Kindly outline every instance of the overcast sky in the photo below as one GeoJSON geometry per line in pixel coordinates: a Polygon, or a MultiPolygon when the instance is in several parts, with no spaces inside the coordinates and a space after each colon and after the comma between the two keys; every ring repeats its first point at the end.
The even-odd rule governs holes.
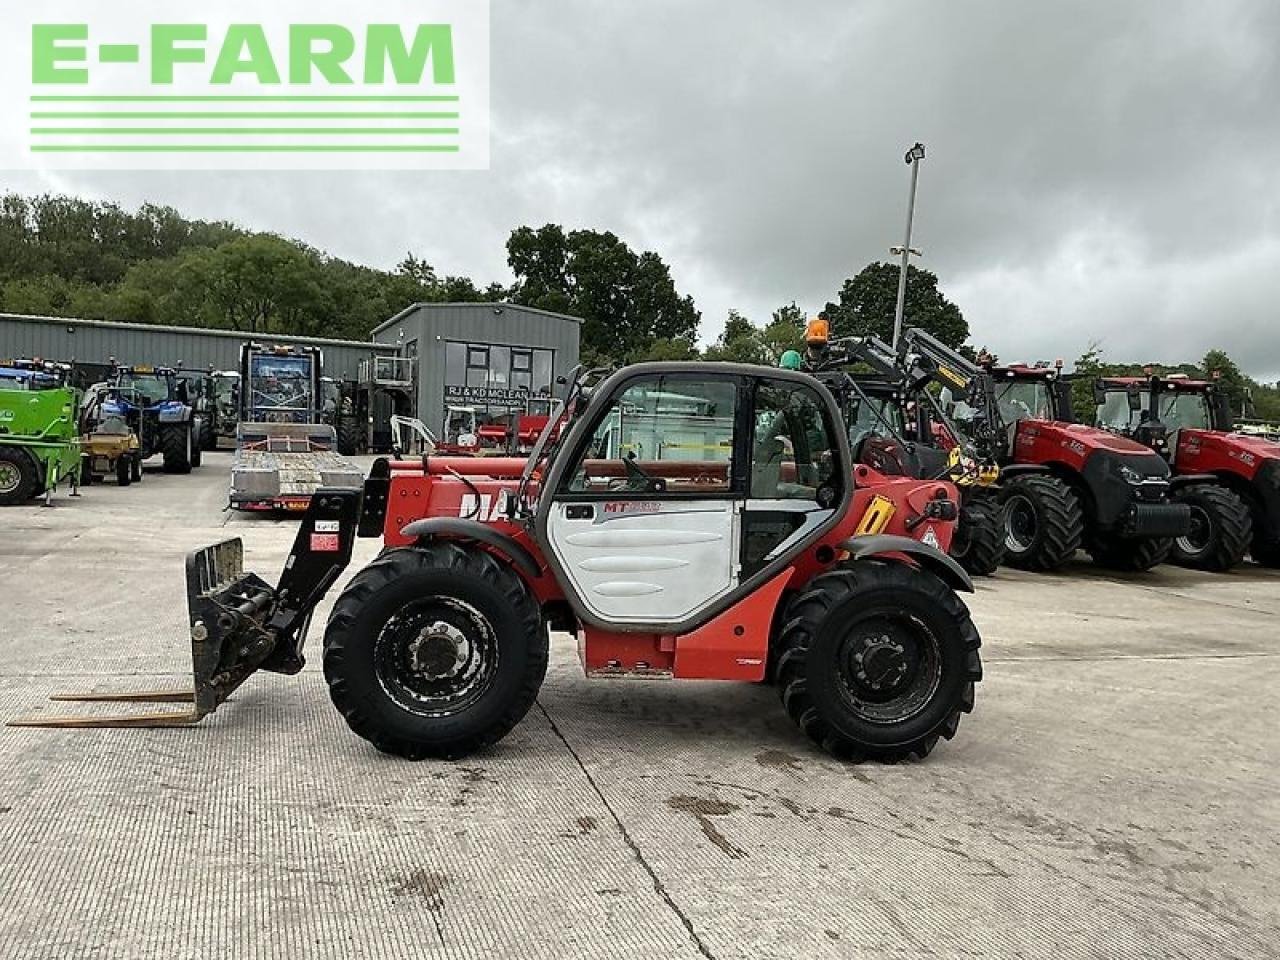
{"type": "Polygon", "coordinates": [[[759,321],[791,299],[812,312],[834,297],[842,280],[901,240],[908,178],[901,154],[917,138],[930,151],[922,169],[915,242],[969,322],[973,339],[1010,360],[1073,358],[1095,339],[1110,359],[1188,359],[1221,345],[1256,377],[1280,378],[1280,3],[1273,0],[1042,2],[1019,0],[916,0],[912,2],[696,0],[492,0],[492,170],[462,174],[0,173],[0,186],[21,191],[59,190],[134,206],[146,200],[173,205],[187,214],[292,235],[341,257],[389,269],[410,249],[445,272],[509,281],[503,242],[514,226],[547,222],[614,230],[634,247],[658,250],[702,312],[702,339],[714,339],[730,306],[759,321]]]}

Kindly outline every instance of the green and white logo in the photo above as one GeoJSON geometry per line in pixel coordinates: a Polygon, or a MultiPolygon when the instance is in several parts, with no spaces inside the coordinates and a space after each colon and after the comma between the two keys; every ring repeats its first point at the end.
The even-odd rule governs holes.
{"type": "Polygon", "coordinates": [[[0,36],[0,166],[15,168],[196,169],[487,169],[489,148],[489,0],[369,0],[361,5],[341,0],[221,0],[181,5],[153,0],[56,0],[26,7],[26,24],[10,22],[0,36]]]}

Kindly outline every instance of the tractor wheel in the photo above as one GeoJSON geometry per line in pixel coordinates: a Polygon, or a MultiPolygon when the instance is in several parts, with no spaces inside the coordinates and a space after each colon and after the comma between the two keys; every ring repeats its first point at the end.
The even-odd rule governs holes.
{"type": "Polygon", "coordinates": [[[131,457],[124,455],[116,459],[115,466],[116,477],[118,486],[125,487],[129,486],[133,482],[131,457]]]}
{"type": "Polygon", "coordinates": [[[1006,553],[1006,546],[1000,511],[993,503],[974,501],[963,507],[951,546],[951,554],[968,573],[979,576],[990,576],[999,567],[1006,553]]]}
{"type": "Polygon", "coordinates": [[[1129,539],[1107,534],[1094,534],[1087,549],[1096,564],[1114,570],[1128,572],[1145,572],[1166,561],[1172,548],[1173,540],[1166,538],[1129,539]]]}
{"type": "Polygon", "coordinates": [[[336,602],[325,632],[323,667],[332,700],[353,731],[384,752],[415,760],[427,758],[456,759],[500,741],[524,716],[534,702],[548,666],[548,637],[537,605],[519,576],[482,549],[457,543],[437,542],[424,547],[389,550],[355,576],[336,602]]]}
{"type": "Polygon", "coordinates": [[[359,425],[354,417],[341,417],[337,419],[336,432],[338,453],[345,456],[351,456],[359,453],[360,441],[360,432],[359,425]]]}
{"type": "Polygon", "coordinates": [[[40,475],[35,461],[26,451],[13,447],[0,447],[0,505],[12,505],[26,502],[35,496],[40,484],[40,475]]]}
{"type": "Polygon", "coordinates": [[[159,446],[163,456],[163,468],[166,473],[186,474],[192,471],[192,432],[189,424],[166,424],[161,427],[159,433],[159,446]]]}
{"type": "Polygon", "coordinates": [[[928,755],[940,737],[950,739],[957,731],[961,714],[973,709],[976,683],[981,679],[980,639],[964,604],[949,587],[932,574],[900,562],[864,559],[817,578],[790,605],[778,641],[777,684],[785,710],[807,736],[831,754],[856,761],[872,759],[890,762],[928,755]]]}
{"type": "Polygon", "coordinates": [[[1188,535],[1174,539],[1170,556],[1171,561],[1180,565],[1215,572],[1226,571],[1242,562],[1249,547],[1252,534],[1252,518],[1249,508],[1237,494],[1225,488],[1210,484],[1193,484],[1174,493],[1174,501],[1188,505],[1191,511],[1192,529],[1188,535]]]}
{"type": "Polygon", "coordinates": [[[143,478],[142,461],[139,453],[134,453],[129,456],[131,478],[133,482],[140,482],[143,478]]]}
{"type": "Polygon", "coordinates": [[[1022,569],[1044,572],[1058,569],[1074,555],[1082,543],[1084,526],[1083,514],[1076,494],[1060,479],[1040,474],[1032,474],[1011,479],[1000,492],[1004,536],[1006,549],[1005,564],[1022,569]]]}
{"type": "Polygon", "coordinates": [[[199,442],[199,430],[198,425],[193,424],[192,431],[192,436],[191,455],[190,460],[192,468],[197,468],[201,466],[203,458],[203,449],[199,442]]]}
{"type": "Polygon", "coordinates": [[[201,451],[214,451],[217,447],[217,437],[211,420],[207,418],[202,418],[199,423],[198,441],[197,446],[201,451]]]}

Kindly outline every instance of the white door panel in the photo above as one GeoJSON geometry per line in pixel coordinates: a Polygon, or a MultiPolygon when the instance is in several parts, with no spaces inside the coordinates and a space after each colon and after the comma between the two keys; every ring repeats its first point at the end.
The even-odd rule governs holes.
{"type": "Polygon", "coordinates": [[[605,502],[592,503],[592,516],[572,520],[564,513],[567,505],[581,511],[583,504],[554,503],[548,522],[548,534],[552,550],[587,608],[601,618],[613,622],[677,623],[732,590],[738,581],[739,507],[733,500],[627,503],[624,512],[610,512],[605,502]]]}

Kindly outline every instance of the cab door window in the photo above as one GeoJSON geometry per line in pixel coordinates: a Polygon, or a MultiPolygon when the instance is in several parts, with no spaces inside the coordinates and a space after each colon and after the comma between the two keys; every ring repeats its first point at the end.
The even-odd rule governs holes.
{"type": "Polygon", "coordinates": [[[738,401],[738,384],[733,380],[664,375],[632,381],[615,399],[596,426],[572,470],[566,473],[566,492],[610,495],[697,495],[722,497],[734,492],[734,443],[738,401]]]}

